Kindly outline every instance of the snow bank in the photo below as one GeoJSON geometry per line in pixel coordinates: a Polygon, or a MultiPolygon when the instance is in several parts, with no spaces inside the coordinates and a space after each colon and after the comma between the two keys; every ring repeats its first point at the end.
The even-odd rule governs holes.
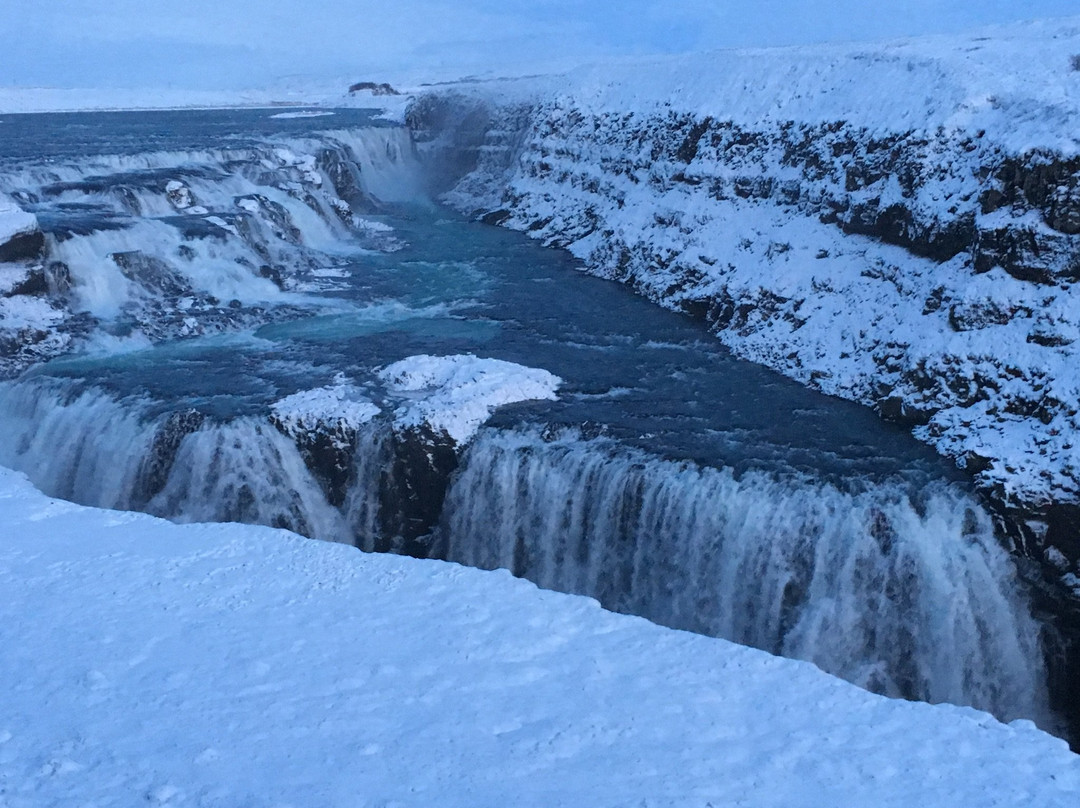
{"type": "Polygon", "coordinates": [[[8,196],[0,193],[0,246],[16,237],[33,233],[38,229],[37,219],[34,215],[23,210],[8,196]]]}
{"type": "Polygon", "coordinates": [[[338,374],[333,385],[295,393],[274,403],[271,408],[273,415],[288,434],[297,435],[321,429],[343,432],[354,432],[380,413],[380,408],[366,397],[361,389],[349,384],[343,374],[338,374]]]}
{"type": "Polygon", "coordinates": [[[173,525],[146,516],[89,509],[43,497],[12,471],[0,470],[0,589],[0,690],[0,774],[6,805],[262,805],[533,806],[582,805],[912,806],[1005,805],[1075,806],[1080,798],[1080,759],[1026,721],[1005,725],[971,709],[886,700],[826,675],[810,665],[601,611],[593,600],[544,592],[510,575],[385,555],[367,555],[345,546],[307,541],[286,532],[240,525],[173,525]]]}
{"type": "Polygon", "coordinates": [[[497,407],[516,402],[541,399],[554,400],[562,380],[545,370],[530,368],[506,361],[480,358],[468,354],[440,357],[425,355],[413,356],[390,365],[379,374],[393,392],[407,395],[407,400],[395,413],[395,421],[402,426],[416,426],[426,423],[437,431],[442,430],[459,443],[466,442],[497,407]]]}

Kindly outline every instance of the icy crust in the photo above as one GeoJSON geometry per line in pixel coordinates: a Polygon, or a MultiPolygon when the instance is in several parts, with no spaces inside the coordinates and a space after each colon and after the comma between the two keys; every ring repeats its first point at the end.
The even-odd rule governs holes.
{"type": "Polygon", "coordinates": [[[404,395],[407,399],[395,412],[395,423],[411,428],[425,423],[436,431],[444,431],[459,444],[467,442],[498,406],[529,400],[554,400],[562,379],[545,370],[532,368],[505,361],[465,354],[454,356],[416,355],[389,365],[379,373],[391,392],[404,395]]]}
{"type": "Polygon", "coordinates": [[[25,211],[7,195],[0,193],[0,246],[18,236],[29,234],[38,230],[37,218],[32,214],[25,211]]]}
{"type": "Polygon", "coordinates": [[[176,526],[139,514],[100,511],[46,498],[13,472],[0,471],[0,588],[1,685],[6,703],[0,722],[0,773],[6,801],[14,806],[238,805],[247,803],[332,806],[377,805],[422,806],[832,805],[859,806],[1074,806],[1080,798],[1080,757],[1024,720],[1005,725],[972,709],[894,701],[871,695],[805,664],[603,611],[590,599],[545,592],[511,576],[303,540],[287,532],[233,524],[176,526]]]}
{"type": "Polygon", "coordinates": [[[321,430],[346,434],[357,430],[381,412],[380,408],[371,401],[360,388],[349,383],[340,373],[332,385],[296,393],[280,400],[272,405],[271,411],[277,422],[286,433],[294,436],[321,430]]]}
{"type": "MultiPolygon", "coordinates": [[[[662,304],[700,315],[735,352],[822,390],[874,406],[974,472],[1002,503],[1036,506],[1080,500],[1080,357],[1076,275],[1080,250],[1080,71],[1072,69],[1071,54],[1080,53],[1080,24],[1073,21],[1012,26],[971,37],[934,38],[871,46],[777,49],[599,67],[556,78],[445,92],[437,97],[470,113],[487,104],[488,132],[476,151],[479,166],[446,196],[450,203],[568,249],[598,274],[626,282],[662,304]]],[[[412,122],[432,154],[454,139],[424,131],[422,114],[412,122]]]]}

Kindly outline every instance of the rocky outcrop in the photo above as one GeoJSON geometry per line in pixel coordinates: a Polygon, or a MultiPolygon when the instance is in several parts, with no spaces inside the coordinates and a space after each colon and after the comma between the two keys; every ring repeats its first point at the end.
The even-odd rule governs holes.
{"type": "Polygon", "coordinates": [[[31,261],[38,259],[42,254],[44,247],[44,237],[40,230],[11,235],[6,241],[0,242],[0,262],[31,261]]]}
{"type": "Polygon", "coordinates": [[[389,84],[384,82],[362,81],[354,84],[349,87],[349,94],[367,91],[376,96],[395,96],[401,94],[389,84]]]}
{"type": "Polygon", "coordinates": [[[4,194],[0,194],[0,263],[20,261],[33,261],[41,256],[44,245],[44,237],[35,216],[24,210],[15,200],[4,194]]]}

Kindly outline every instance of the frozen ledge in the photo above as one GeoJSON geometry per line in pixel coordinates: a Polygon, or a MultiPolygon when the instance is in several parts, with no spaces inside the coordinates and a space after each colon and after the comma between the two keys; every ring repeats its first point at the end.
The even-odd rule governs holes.
{"type": "Polygon", "coordinates": [[[269,529],[236,525],[173,525],[142,515],[95,510],[47,499],[15,473],[0,469],[0,509],[5,527],[0,540],[0,637],[6,650],[0,657],[0,782],[11,805],[306,805],[488,806],[795,805],[892,806],[1077,805],[1080,798],[1080,758],[1027,722],[1004,725],[972,709],[894,701],[863,692],[806,664],[602,611],[593,600],[544,592],[507,574],[362,552],[269,529]]]}
{"type": "Polygon", "coordinates": [[[6,195],[0,193],[0,247],[18,236],[23,236],[35,233],[38,229],[38,222],[34,215],[24,210],[6,195]]]}

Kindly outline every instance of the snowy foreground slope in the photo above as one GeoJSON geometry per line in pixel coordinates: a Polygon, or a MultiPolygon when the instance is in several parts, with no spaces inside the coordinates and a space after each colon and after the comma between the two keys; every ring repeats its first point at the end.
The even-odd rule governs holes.
{"type": "Polygon", "coordinates": [[[446,198],[456,206],[569,249],[596,274],[626,282],[646,296],[704,319],[735,352],[824,391],[872,405],[969,469],[1029,540],[1049,543],[1074,564],[1080,560],[1080,452],[1080,317],[1080,19],[992,28],[979,34],[888,43],[730,52],[592,68],[549,79],[467,86],[435,91],[417,101],[409,121],[424,150],[455,184],[446,198]]]}
{"type": "Polygon", "coordinates": [[[6,517],[0,536],[0,693],[0,803],[7,808],[71,805],[328,806],[637,806],[1074,806],[1080,798],[1080,758],[1024,720],[1007,726],[971,709],[892,701],[866,693],[804,664],[603,611],[591,600],[544,592],[508,575],[357,551],[268,529],[235,525],[172,525],[147,516],[84,508],[44,497],[13,472],[0,471],[0,504],[6,517]]]}

